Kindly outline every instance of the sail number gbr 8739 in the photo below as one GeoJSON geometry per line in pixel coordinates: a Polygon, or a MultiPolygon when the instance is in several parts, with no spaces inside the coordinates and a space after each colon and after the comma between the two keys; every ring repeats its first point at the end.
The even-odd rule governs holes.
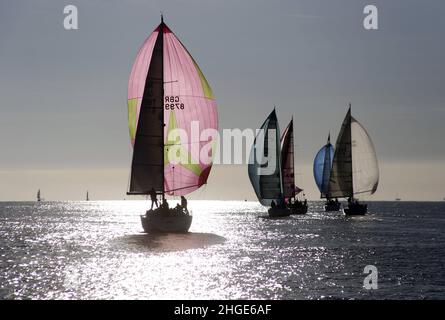
{"type": "Polygon", "coordinates": [[[184,103],[181,103],[180,100],[179,96],[165,96],[165,102],[164,106],[165,110],[184,110],[185,106],[184,103]]]}

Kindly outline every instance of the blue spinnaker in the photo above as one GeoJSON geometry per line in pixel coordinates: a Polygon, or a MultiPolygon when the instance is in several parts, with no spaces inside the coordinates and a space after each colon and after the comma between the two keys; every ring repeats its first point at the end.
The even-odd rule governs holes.
{"type": "Polygon", "coordinates": [[[321,197],[324,198],[328,197],[329,189],[328,191],[329,186],[329,182],[330,174],[332,166],[332,162],[334,154],[334,149],[332,145],[328,142],[327,144],[320,149],[316,156],[314,160],[313,170],[314,178],[318,188],[321,193],[321,197]]]}

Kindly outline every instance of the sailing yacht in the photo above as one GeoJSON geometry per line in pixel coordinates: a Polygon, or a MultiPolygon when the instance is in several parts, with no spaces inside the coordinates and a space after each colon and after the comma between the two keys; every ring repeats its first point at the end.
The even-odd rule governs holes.
{"type": "Polygon", "coordinates": [[[295,185],[294,160],[294,140],[293,119],[291,119],[283,134],[281,138],[281,159],[282,163],[281,168],[282,168],[283,190],[284,196],[287,204],[292,214],[306,214],[308,209],[307,200],[305,199],[301,200],[296,197],[304,190],[295,185]]]}
{"type": "Polygon", "coordinates": [[[281,147],[280,142],[280,131],[275,109],[273,110],[264,122],[255,138],[250,154],[248,169],[248,173],[250,181],[260,203],[265,206],[270,207],[268,210],[269,217],[283,217],[291,215],[291,211],[286,205],[285,200],[283,179],[282,172],[281,147]]]}
{"type": "Polygon", "coordinates": [[[91,200],[89,198],[89,193],[87,190],[86,195],[86,201],[87,201],[91,200]]]}
{"type": "Polygon", "coordinates": [[[36,199],[37,197],[37,202],[41,202],[42,201],[41,194],[41,193],[40,188],[37,193],[36,199]]]}
{"type": "Polygon", "coordinates": [[[329,190],[329,182],[332,166],[332,162],[334,155],[334,149],[330,141],[330,135],[329,133],[326,145],[321,148],[317,154],[314,160],[313,169],[314,178],[317,186],[321,194],[321,198],[327,200],[324,207],[326,212],[335,211],[340,211],[341,205],[337,198],[333,199],[330,195],[329,190]]]}
{"type": "Polygon", "coordinates": [[[151,209],[141,216],[141,222],[145,232],[188,232],[192,222],[192,217],[188,209],[184,196],[196,190],[206,183],[211,169],[216,139],[212,137],[203,139],[192,136],[192,122],[199,124],[199,137],[202,131],[212,129],[217,130],[217,106],[212,90],[196,62],[171,30],[164,22],[161,15],[161,22],[143,44],[137,55],[131,71],[128,88],[128,120],[133,153],[128,195],[150,195],[153,201],[151,209]],[[182,203],[174,208],[169,208],[166,195],[181,196],[182,203]],[[186,132],[189,139],[173,134],[178,131],[186,132]],[[161,196],[161,206],[157,206],[157,196],[161,196]],[[179,159],[173,159],[172,155],[180,154],[179,159]],[[202,148],[210,149],[209,152],[201,152],[202,148]]]}
{"type": "Polygon", "coordinates": [[[367,204],[360,203],[359,200],[376,192],[379,180],[379,172],[378,163],[374,146],[370,137],[363,126],[351,115],[351,106],[349,103],[349,109],[344,120],[339,134],[336,143],[329,183],[328,192],[331,198],[348,198],[348,207],[343,209],[346,215],[364,215],[367,211],[367,204]]]}

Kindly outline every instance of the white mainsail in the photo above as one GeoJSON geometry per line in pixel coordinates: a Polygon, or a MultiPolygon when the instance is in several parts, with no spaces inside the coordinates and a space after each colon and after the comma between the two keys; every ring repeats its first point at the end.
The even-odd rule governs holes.
{"type": "Polygon", "coordinates": [[[353,183],[354,197],[361,198],[374,194],[377,189],[379,178],[379,168],[375,149],[370,137],[364,127],[353,117],[351,119],[352,169],[353,183]]]}
{"type": "Polygon", "coordinates": [[[364,128],[355,118],[351,116],[351,110],[350,108],[343,122],[336,144],[332,169],[330,176],[329,187],[329,192],[331,197],[339,198],[341,197],[346,198],[353,197],[358,199],[362,199],[376,192],[379,180],[379,171],[376,153],[372,142],[368,134],[364,128]]]}

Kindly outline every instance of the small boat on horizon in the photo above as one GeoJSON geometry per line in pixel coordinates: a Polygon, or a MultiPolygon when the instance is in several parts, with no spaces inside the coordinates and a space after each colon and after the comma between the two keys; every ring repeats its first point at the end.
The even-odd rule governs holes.
{"type": "Polygon", "coordinates": [[[36,197],[36,201],[39,202],[41,202],[45,200],[41,197],[41,193],[40,189],[38,189],[36,197]]]}
{"type": "Polygon", "coordinates": [[[146,40],[138,53],[131,72],[128,87],[128,121],[133,152],[128,195],[150,195],[153,202],[151,209],[141,216],[141,222],[145,232],[172,232],[187,233],[192,223],[192,216],[187,207],[187,202],[184,196],[196,190],[206,183],[211,170],[215,141],[212,136],[198,143],[198,148],[193,147],[181,137],[172,140],[170,133],[179,130],[187,133],[189,139],[192,139],[192,122],[199,123],[199,135],[203,130],[218,129],[216,102],[212,90],[196,62],[176,36],[164,22],[161,15],[161,22],[146,40]],[[169,207],[166,196],[181,196],[181,204],[173,208],[169,207]],[[178,151],[181,155],[180,159],[170,159],[170,149],[178,151]],[[213,146],[205,155],[201,155],[201,148],[213,146]],[[161,206],[157,205],[157,196],[161,196],[161,206]]]}
{"type": "Polygon", "coordinates": [[[88,190],[87,189],[86,196],[86,201],[90,201],[89,194],[88,190]]]}
{"type": "Polygon", "coordinates": [[[348,207],[343,209],[346,215],[363,215],[367,213],[367,204],[360,203],[358,199],[374,194],[377,189],[379,181],[379,171],[377,158],[374,146],[370,137],[365,129],[355,118],[351,116],[351,104],[349,104],[349,108],[341,127],[336,143],[333,160],[332,168],[330,175],[328,190],[330,197],[348,199],[348,207]]]}
{"type": "Polygon", "coordinates": [[[250,181],[260,203],[264,206],[269,207],[268,211],[269,217],[273,218],[290,216],[291,211],[286,205],[285,201],[283,180],[282,171],[281,148],[280,141],[280,132],[275,107],[264,122],[255,138],[250,154],[248,168],[248,173],[250,181]]]}

